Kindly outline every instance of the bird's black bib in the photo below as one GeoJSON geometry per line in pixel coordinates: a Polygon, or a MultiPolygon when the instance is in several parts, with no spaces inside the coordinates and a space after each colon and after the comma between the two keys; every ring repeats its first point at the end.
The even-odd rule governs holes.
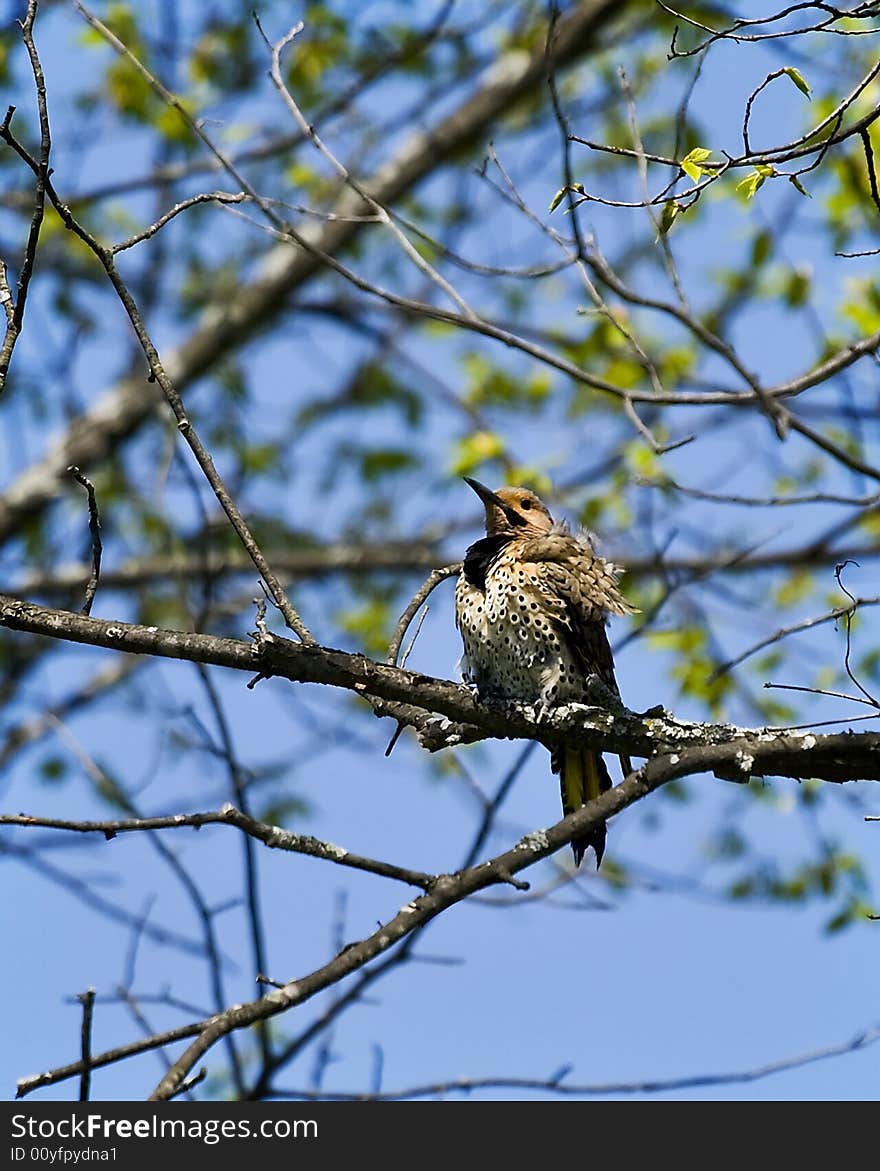
{"type": "Polygon", "coordinates": [[[511,537],[507,535],[497,535],[489,537],[484,537],[473,544],[467,549],[463,564],[463,570],[466,581],[471,585],[485,592],[486,576],[492,562],[510,541],[511,537]]]}

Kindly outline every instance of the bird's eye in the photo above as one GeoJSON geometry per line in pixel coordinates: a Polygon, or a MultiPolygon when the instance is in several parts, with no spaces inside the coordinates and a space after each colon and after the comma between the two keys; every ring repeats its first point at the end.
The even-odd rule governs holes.
{"type": "Polygon", "coordinates": [[[524,510],[530,510],[532,506],[532,502],[527,498],[523,498],[520,502],[520,507],[524,510]]]}

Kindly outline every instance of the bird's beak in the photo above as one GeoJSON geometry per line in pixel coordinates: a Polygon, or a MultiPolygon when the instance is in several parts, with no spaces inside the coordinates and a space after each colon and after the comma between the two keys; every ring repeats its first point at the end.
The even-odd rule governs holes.
{"type": "Polygon", "coordinates": [[[503,510],[505,509],[505,505],[497,495],[480,482],[465,475],[464,480],[480,498],[484,503],[493,505],[503,510]]]}
{"type": "Polygon", "coordinates": [[[494,492],[478,481],[470,477],[464,476],[465,481],[487,506],[493,506],[499,509],[512,525],[521,526],[527,523],[524,517],[520,515],[517,511],[506,504],[494,492]]]}

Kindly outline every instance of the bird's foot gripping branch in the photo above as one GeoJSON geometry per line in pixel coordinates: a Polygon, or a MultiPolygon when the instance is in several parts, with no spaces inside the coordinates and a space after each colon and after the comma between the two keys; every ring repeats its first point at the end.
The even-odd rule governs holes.
{"type": "Polygon", "coordinates": [[[320,683],[351,690],[369,702],[378,715],[392,717],[414,729],[421,744],[432,751],[487,739],[534,739],[548,745],[567,741],[647,760],[638,772],[644,775],[662,774],[664,780],[707,772],[726,779],[781,776],[802,780],[815,777],[829,781],[880,780],[880,733],[846,731],[827,735],[787,728],[755,727],[681,720],[660,706],[641,713],[630,711],[617,699],[613,707],[571,702],[552,707],[509,701],[484,703],[465,685],[376,662],[366,657],[324,647],[308,647],[272,634],[258,639],[252,661],[262,673],[294,681],[320,683]]]}

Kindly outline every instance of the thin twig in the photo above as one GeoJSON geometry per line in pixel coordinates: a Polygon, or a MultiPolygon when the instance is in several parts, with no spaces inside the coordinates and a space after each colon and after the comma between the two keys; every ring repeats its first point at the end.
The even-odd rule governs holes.
{"type": "Polygon", "coordinates": [[[147,228],[123,241],[112,246],[109,251],[115,255],[153,237],[168,223],[182,212],[194,206],[207,203],[234,204],[248,201],[251,197],[247,192],[231,193],[216,191],[216,192],[197,194],[178,203],[147,228]]]}
{"type": "MultiPolygon", "coordinates": [[[[132,1018],[141,1030],[144,1037],[151,1037],[155,1035],[156,1031],[146,1016],[138,999],[126,987],[120,987],[117,991],[118,999],[128,1010],[132,1018]]],[[[158,1047],[155,1051],[157,1057],[164,1070],[168,1070],[172,1064],[172,1060],[165,1051],[164,1047],[158,1047]]],[[[183,1095],[185,1082],[176,1096],[183,1095]]],[[[237,1058],[235,1048],[231,1046],[231,1054],[237,1058]]],[[[109,998],[101,997],[102,1001],[109,1001],[109,998]]],[[[236,1063],[233,1061],[233,1070],[236,1071],[236,1063]]],[[[235,1079],[236,1087],[240,1083],[235,1079]]]]}
{"type": "Polygon", "coordinates": [[[563,187],[566,192],[567,204],[576,246],[576,255],[582,259],[585,253],[585,245],[578,212],[578,206],[574,199],[575,184],[571,156],[571,138],[569,122],[560,98],[556,81],[556,72],[553,66],[552,48],[560,15],[557,0],[551,0],[546,44],[547,80],[553,114],[561,135],[562,153],[562,169],[563,187]]]}
{"type": "MultiPolygon", "coordinates": [[[[785,684],[768,681],[763,684],[764,689],[782,690],[842,699],[855,703],[859,703],[876,709],[880,708],[879,704],[872,700],[829,689],[803,685],[785,684]]],[[[838,719],[835,723],[844,721],[838,719]]]]}
{"type": "Polygon", "coordinates": [[[834,255],[843,258],[857,258],[870,256],[874,256],[880,254],[880,248],[871,249],[851,252],[843,251],[836,251],[834,255]]]}
{"type": "Polygon", "coordinates": [[[427,890],[435,881],[435,876],[355,854],[331,843],[327,843],[308,835],[301,835],[247,816],[230,804],[225,804],[220,810],[176,815],[83,821],[40,817],[22,814],[0,814],[0,825],[49,828],[84,834],[101,833],[108,841],[119,834],[189,827],[196,829],[209,824],[233,825],[244,833],[272,848],[318,858],[343,866],[389,878],[427,890]]]}
{"type": "Polygon", "coordinates": [[[847,10],[813,0],[790,5],[768,17],[737,18],[728,28],[717,30],[689,15],[677,10],[662,0],[654,0],[664,11],[675,18],[710,35],[690,49],[680,51],[677,47],[678,25],[674,28],[668,59],[688,57],[701,52],[716,41],[727,40],[736,43],[756,43],[769,40],[786,39],[810,33],[827,33],[832,35],[849,36],[873,35],[877,32],[873,26],[867,29],[833,28],[835,23],[842,20],[869,19],[877,15],[875,4],[862,4],[853,9],[847,10]],[[815,8],[830,13],[825,19],[814,24],[764,33],[743,33],[739,30],[778,22],[796,13],[815,8]]]}
{"type": "MultiPolygon", "coordinates": [[[[245,817],[251,817],[251,812],[245,773],[236,755],[233,734],[220,695],[208,668],[202,664],[196,664],[196,669],[204,687],[214,718],[220,740],[219,753],[227,768],[231,789],[231,795],[245,817]]],[[[267,967],[265,930],[259,891],[255,839],[246,832],[242,837],[248,925],[255,971],[264,971],[267,967]]],[[[267,1027],[263,1025],[258,1028],[262,1060],[271,1060],[271,1041],[267,1027]]]]}
{"type": "Polygon", "coordinates": [[[834,567],[835,578],[839,587],[850,601],[851,605],[845,613],[846,641],[844,664],[847,675],[869,703],[876,708],[880,709],[880,703],[861,683],[854,674],[850,664],[852,625],[853,619],[860,603],[842,582],[842,572],[850,564],[855,564],[858,568],[858,562],[848,559],[834,567]]]}
{"type": "Polygon", "coordinates": [[[871,196],[876,208],[880,211],[880,191],[878,191],[878,184],[873,147],[868,130],[864,127],[859,131],[859,136],[862,142],[868,173],[871,196]]]}
{"type": "Polygon", "coordinates": [[[419,636],[421,629],[429,611],[427,604],[423,609],[419,617],[414,634],[402,656],[400,662],[401,669],[405,669],[409,657],[419,636]]]}
{"type": "Polygon", "coordinates": [[[292,43],[305,26],[301,22],[294,26],[274,45],[269,43],[255,14],[254,19],[271,53],[271,79],[298,127],[322,156],[333,168],[343,181],[374,214],[387,229],[416,268],[438,286],[466,318],[477,319],[476,314],[454,288],[418,251],[395,222],[385,207],[376,200],[352,175],[348,169],[333,153],[322,140],[312,124],[305,118],[283,79],[281,68],[281,57],[286,47],[292,43]]]}
{"type": "Polygon", "coordinates": [[[102,554],[101,525],[95,490],[92,482],[82,474],[79,468],[73,465],[68,468],[69,474],[86,490],[88,498],[89,526],[91,540],[92,558],[91,573],[86,588],[85,597],[81,612],[86,615],[90,614],[95,595],[98,587],[100,575],[102,554]]]}
{"type": "Polygon", "coordinates": [[[303,1101],[315,1100],[330,1101],[395,1101],[444,1096],[455,1093],[470,1094],[480,1090],[518,1092],[529,1091],[566,1097],[614,1096],[661,1093],[723,1085],[751,1083],[776,1074],[862,1050],[880,1041],[880,1028],[871,1027],[846,1042],[739,1071],[664,1079],[601,1083],[581,1083],[569,1082],[558,1076],[547,1079],[503,1076],[480,1078],[464,1078],[381,1093],[347,1093],[339,1091],[324,1091],[318,1096],[307,1090],[275,1090],[274,1096],[280,1099],[303,1101]]]}
{"type": "MultiPolygon", "coordinates": [[[[391,665],[397,665],[397,659],[405,634],[415,615],[431,593],[443,581],[459,572],[462,563],[458,562],[433,571],[412,598],[400,618],[390,641],[386,662],[391,665]]],[[[398,720],[397,726],[383,754],[389,758],[406,725],[402,720],[398,720]]],[[[412,650],[421,627],[427,613],[427,606],[419,621],[416,632],[400,663],[402,669],[412,650]]]]}
{"type": "Polygon", "coordinates": [[[864,508],[880,504],[880,492],[857,497],[821,492],[794,495],[777,495],[765,497],[748,496],[731,493],[714,492],[683,485],[670,478],[654,480],[646,477],[636,477],[634,481],[638,486],[676,492],[691,498],[716,503],[752,507],[766,507],[777,508],[783,506],[807,504],[837,504],[864,508]]]}
{"type": "Polygon", "coordinates": [[[820,615],[802,620],[796,623],[778,629],[772,634],[752,644],[744,651],[735,657],[718,666],[709,677],[710,683],[720,678],[755,654],[769,646],[781,641],[792,634],[799,633],[838,619],[852,612],[856,606],[871,605],[880,605],[880,596],[871,598],[855,598],[848,604],[836,607],[820,615]]]}
{"type": "Polygon", "coordinates": [[[421,606],[440,583],[459,572],[461,565],[460,561],[434,570],[415,593],[403,612],[398,622],[391,639],[386,657],[386,663],[396,665],[401,646],[407,630],[421,606]]]}
{"type": "Polygon", "coordinates": [[[744,154],[750,157],[753,153],[749,137],[749,129],[753,105],[759,94],[773,81],[787,73],[787,67],[782,67],[769,73],[758,86],[754,88],[748,97],[745,105],[742,132],[744,154]]]}
{"type": "MultiPolygon", "coordinates": [[[[283,615],[286,624],[305,645],[316,645],[316,641],[290,602],[279,581],[268,565],[257,542],[215,467],[211,456],[201,442],[174,384],[168,375],[143,321],[136,303],[115,265],[112,250],[105,247],[75,219],[69,209],[60,199],[51,182],[47,180],[46,191],[65,227],[81,239],[101,263],[127,314],[148,362],[152,380],[158,383],[177,420],[177,427],[189,446],[242,544],[265,581],[274,602],[283,615]]],[[[38,163],[15,141],[14,148],[33,170],[38,163]]]]}
{"type": "MultiPolygon", "coordinates": [[[[22,329],[29,288],[34,269],[45,208],[46,185],[50,174],[49,164],[51,148],[51,137],[48,117],[44,76],[33,38],[33,27],[37,12],[37,0],[28,0],[27,12],[24,20],[20,22],[22,37],[29,56],[35,85],[40,131],[40,148],[38,162],[34,170],[35,178],[32,215],[22,263],[20,267],[14,306],[4,264],[0,278],[0,298],[3,302],[6,318],[6,330],[0,350],[0,394],[3,391],[13,351],[22,329]]],[[[10,124],[16,108],[10,104],[0,127],[0,139],[12,146],[10,124]]]]}
{"type": "Polygon", "coordinates": [[[91,1035],[93,1012],[96,993],[94,988],[91,987],[77,997],[83,1008],[81,1031],[81,1066],[79,1101],[88,1101],[90,1096],[91,1064],[91,1035]]]}

